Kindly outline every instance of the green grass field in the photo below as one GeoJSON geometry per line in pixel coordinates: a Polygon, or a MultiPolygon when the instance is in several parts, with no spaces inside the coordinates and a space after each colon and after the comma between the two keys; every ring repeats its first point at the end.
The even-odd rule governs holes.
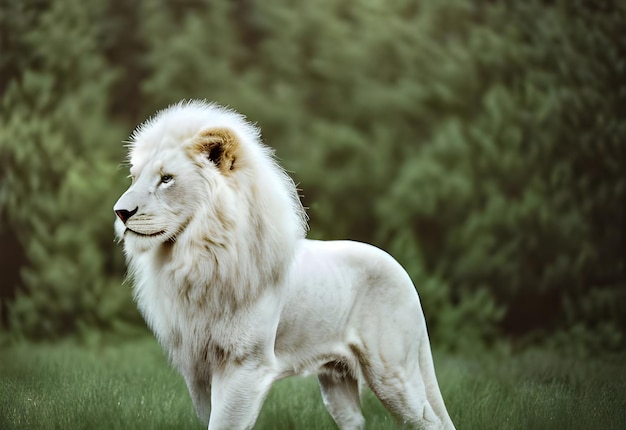
{"type": "MultiPolygon", "coordinates": [[[[135,341],[96,347],[87,347],[69,343],[46,345],[25,344],[1,349],[0,354],[0,429],[201,429],[205,426],[197,420],[182,378],[170,368],[156,342],[149,337],[135,341]]],[[[459,429],[626,429],[626,357],[586,360],[563,357],[544,351],[529,351],[518,355],[489,353],[468,357],[437,354],[435,358],[441,387],[453,420],[459,429]]],[[[256,429],[335,429],[334,425],[324,408],[314,378],[292,378],[277,383],[264,404],[256,429]]],[[[365,391],[362,402],[369,429],[394,429],[396,424],[370,392],[365,391]]]]}

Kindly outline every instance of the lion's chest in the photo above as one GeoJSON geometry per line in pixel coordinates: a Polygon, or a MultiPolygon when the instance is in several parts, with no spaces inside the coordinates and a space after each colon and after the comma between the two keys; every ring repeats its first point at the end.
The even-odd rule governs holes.
{"type": "Polygon", "coordinates": [[[178,281],[157,271],[144,272],[144,276],[135,286],[135,296],[140,310],[150,328],[175,363],[180,366],[183,361],[196,360],[222,361],[229,358],[237,360],[248,355],[262,344],[268,344],[276,325],[274,321],[279,313],[276,308],[278,301],[272,297],[258,300],[258,306],[252,308],[234,309],[220,302],[219,295],[211,294],[211,289],[216,287],[208,283],[201,285],[190,285],[188,281],[178,281]]]}
{"type": "Polygon", "coordinates": [[[185,281],[175,279],[171,274],[153,269],[143,271],[138,278],[134,286],[134,293],[139,309],[148,325],[162,344],[177,344],[183,333],[197,331],[196,322],[206,319],[206,297],[194,297],[191,293],[193,287],[185,281]]]}

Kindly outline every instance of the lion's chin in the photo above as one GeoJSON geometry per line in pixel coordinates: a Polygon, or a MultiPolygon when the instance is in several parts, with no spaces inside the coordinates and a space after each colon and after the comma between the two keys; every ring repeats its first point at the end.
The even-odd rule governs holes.
{"type": "Polygon", "coordinates": [[[126,251],[131,255],[141,254],[157,247],[166,242],[171,240],[174,235],[168,234],[167,230],[163,230],[152,232],[141,232],[126,226],[122,234],[122,238],[126,251]]]}
{"type": "Polygon", "coordinates": [[[134,253],[139,253],[148,251],[163,244],[176,242],[177,238],[184,232],[192,219],[188,219],[180,225],[178,229],[171,228],[157,231],[152,231],[144,230],[140,231],[135,227],[124,226],[124,230],[121,235],[127,249],[134,253]]]}

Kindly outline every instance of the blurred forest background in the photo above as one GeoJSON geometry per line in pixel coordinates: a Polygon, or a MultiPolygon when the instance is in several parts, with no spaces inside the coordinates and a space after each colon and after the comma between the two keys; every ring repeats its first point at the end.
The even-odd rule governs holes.
{"type": "Polygon", "coordinates": [[[135,126],[157,111],[181,99],[206,98],[237,109],[262,128],[263,135],[302,190],[310,218],[310,237],[328,239],[349,238],[369,242],[389,251],[408,269],[420,294],[434,344],[452,350],[509,339],[515,344],[551,344],[577,352],[625,349],[626,324],[626,2],[616,1],[365,0],[354,2],[327,0],[308,2],[238,0],[232,1],[20,0],[0,4],[0,267],[1,331],[8,338],[52,339],[98,332],[126,333],[143,326],[124,280],[123,251],[113,238],[113,204],[128,185],[123,143],[135,126]]]}

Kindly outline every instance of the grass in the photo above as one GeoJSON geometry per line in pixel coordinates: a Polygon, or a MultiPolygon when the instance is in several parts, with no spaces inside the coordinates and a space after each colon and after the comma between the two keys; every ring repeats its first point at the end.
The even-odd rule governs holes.
{"type": "MultiPolygon", "coordinates": [[[[196,419],[183,379],[170,368],[155,341],[149,337],[133,342],[87,347],[69,343],[44,345],[22,344],[0,350],[0,429],[200,429],[206,427],[196,419]]],[[[552,352],[538,350],[525,352],[518,355],[489,353],[468,357],[437,354],[435,358],[441,387],[450,413],[458,429],[626,429],[626,357],[586,360],[562,357],[552,352]]],[[[323,407],[315,378],[291,378],[276,384],[265,402],[256,429],[335,429],[334,424],[323,407]]],[[[369,429],[394,429],[396,424],[372,394],[366,390],[361,401],[369,429]]]]}

